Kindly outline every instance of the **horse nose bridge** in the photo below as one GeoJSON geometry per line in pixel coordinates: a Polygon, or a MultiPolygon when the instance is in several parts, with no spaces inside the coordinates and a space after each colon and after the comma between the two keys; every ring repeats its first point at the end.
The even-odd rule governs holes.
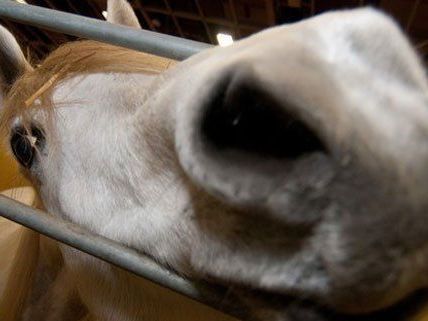
{"type": "Polygon", "coordinates": [[[336,125],[342,127],[343,134],[347,147],[353,150],[362,160],[375,166],[382,167],[388,172],[392,172],[406,180],[410,178],[423,182],[428,182],[428,171],[426,166],[428,159],[428,97],[419,93],[413,93],[409,90],[392,88],[385,92],[388,88],[383,87],[375,91],[371,97],[367,94],[365,100],[349,102],[342,117],[347,117],[346,122],[336,125]]]}
{"type": "MultiPolygon", "coordinates": [[[[228,48],[218,48],[184,64],[181,68],[194,68],[198,73],[198,78],[179,81],[178,87],[182,90],[185,83],[191,82],[196,85],[186,91],[177,113],[176,138],[181,159],[199,180],[205,180],[208,171],[205,165],[216,162],[213,166],[224,176],[226,169],[217,165],[226,163],[222,157],[226,156],[228,167],[231,161],[223,152],[227,151],[253,153],[258,156],[289,157],[309,152],[322,151],[336,159],[339,163],[349,155],[360,160],[363,170],[371,169],[376,177],[385,172],[401,178],[411,175],[417,179],[419,187],[424,181],[417,178],[425,175],[423,163],[428,156],[424,146],[426,141],[428,116],[427,100],[418,88],[399,79],[388,77],[381,73],[371,73],[369,68],[348,64],[344,61],[332,61],[330,56],[320,49],[329,49],[328,44],[321,42],[324,47],[319,47],[317,37],[313,38],[316,43],[306,44],[300,41],[299,33],[304,29],[279,29],[273,34],[263,34],[228,48]],[[299,131],[288,131],[289,120],[299,123],[299,131]],[[302,138],[309,143],[299,150],[302,138]],[[304,129],[304,136],[301,130],[301,123],[304,129]]],[[[245,163],[235,158],[238,173],[249,162],[248,157],[245,163]]],[[[248,165],[250,171],[258,167],[248,165]]]]}

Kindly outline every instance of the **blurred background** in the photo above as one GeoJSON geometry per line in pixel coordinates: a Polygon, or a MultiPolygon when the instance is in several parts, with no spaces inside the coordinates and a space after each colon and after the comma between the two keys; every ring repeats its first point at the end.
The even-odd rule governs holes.
{"type": "MultiPolygon", "coordinates": [[[[218,33],[221,41],[230,41],[230,36],[235,40],[245,37],[263,29],[275,25],[294,22],[329,10],[367,6],[371,6],[379,8],[395,17],[420,53],[426,63],[428,60],[428,0],[131,0],[130,2],[135,10],[142,26],[150,30],[218,45],[218,33]]],[[[60,44],[73,39],[73,37],[42,30],[32,27],[0,20],[0,22],[11,30],[20,41],[21,46],[30,53],[33,58],[40,59],[60,44]]],[[[106,0],[18,0],[16,1],[78,14],[99,19],[105,19],[106,0]]]]}

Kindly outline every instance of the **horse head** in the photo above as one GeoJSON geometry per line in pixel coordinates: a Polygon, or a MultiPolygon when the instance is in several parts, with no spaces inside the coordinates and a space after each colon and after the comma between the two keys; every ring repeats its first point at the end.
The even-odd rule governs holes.
{"type": "MultiPolygon", "coordinates": [[[[202,279],[227,286],[249,307],[254,318],[291,318],[291,302],[311,301],[310,311],[320,306],[339,314],[364,314],[388,307],[428,284],[428,224],[425,217],[428,209],[428,85],[424,69],[411,46],[395,22],[383,13],[368,8],[327,13],[301,22],[269,29],[225,47],[214,47],[179,63],[153,56],[90,41],[70,43],[56,50],[38,67],[30,68],[12,35],[1,28],[1,75],[4,91],[4,117],[13,153],[36,185],[48,211],[143,252],[191,279],[202,279]]],[[[111,21],[137,27],[138,21],[127,4],[109,1],[111,21]]]]}

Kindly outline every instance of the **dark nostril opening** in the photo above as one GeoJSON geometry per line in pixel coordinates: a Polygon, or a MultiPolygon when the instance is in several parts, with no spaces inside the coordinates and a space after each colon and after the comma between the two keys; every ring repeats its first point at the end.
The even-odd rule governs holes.
{"type": "Polygon", "coordinates": [[[35,156],[36,147],[40,147],[43,142],[44,138],[43,132],[39,128],[32,126],[30,132],[23,127],[17,127],[13,129],[10,139],[10,143],[13,153],[20,164],[26,168],[30,168],[32,164],[35,156]]]}
{"type": "Polygon", "coordinates": [[[290,113],[286,111],[286,106],[282,106],[270,95],[250,84],[243,83],[238,86],[228,85],[226,89],[221,91],[215,96],[207,110],[202,121],[202,132],[205,140],[217,149],[226,150],[237,150],[257,154],[264,157],[285,158],[295,159],[305,154],[316,152],[326,152],[326,148],[315,132],[304,123],[290,113]]]}

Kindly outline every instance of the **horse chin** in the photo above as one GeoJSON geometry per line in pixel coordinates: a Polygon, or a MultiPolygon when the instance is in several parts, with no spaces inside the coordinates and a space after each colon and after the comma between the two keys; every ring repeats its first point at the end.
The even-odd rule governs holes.
{"type": "MultiPolygon", "coordinates": [[[[239,301],[248,308],[250,320],[306,321],[422,321],[421,316],[428,312],[428,287],[421,287],[412,291],[405,291],[397,285],[379,292],[368,289],[366,295],[352,295],[342,292],[347,299],[340,299],[338,293],[333,296],[313,296],[295,292],[276,292],[268,289],[252,288],[236,288],[231,292],[236,294],[234,299],[238,298],[235,302],[239,301]]],[[[349,288],[346,292],[356,292],[349,288]]]]}
{"type": "Polygon", "coordinates": [[[363,308],[359,312],[356,308],[351,312],[344,312],[340,309],[333,308],[315,301],[303,299],[295,297],[266,294],[260,294],[260,298],[270,307],[263,306],[256,315],[262,319],[268,318],[277,320],[296,321],[408,321],[419,320],[418,315],[428,308],[428,290],[425,289],[417,291],[400,301],[390,306],[370,312],[363,308]]]}
{"type": "Polygon", "coordinates": [[[352,321],[398,321],[400,320],[407,321],[415,320],[415,318],[428,303],[428,290],[424,289],[425,290],[419,290],[413,293],[399,301],[391,305],[383,307],[382,309],[378,309],[371,312],[366,312],[366,309],[362,308],[360,313],[357,308],[348,314],[336,312],[332,314],[335,318],[327,318],[326,320],[343,321],[347,320],[352,321]]]}

